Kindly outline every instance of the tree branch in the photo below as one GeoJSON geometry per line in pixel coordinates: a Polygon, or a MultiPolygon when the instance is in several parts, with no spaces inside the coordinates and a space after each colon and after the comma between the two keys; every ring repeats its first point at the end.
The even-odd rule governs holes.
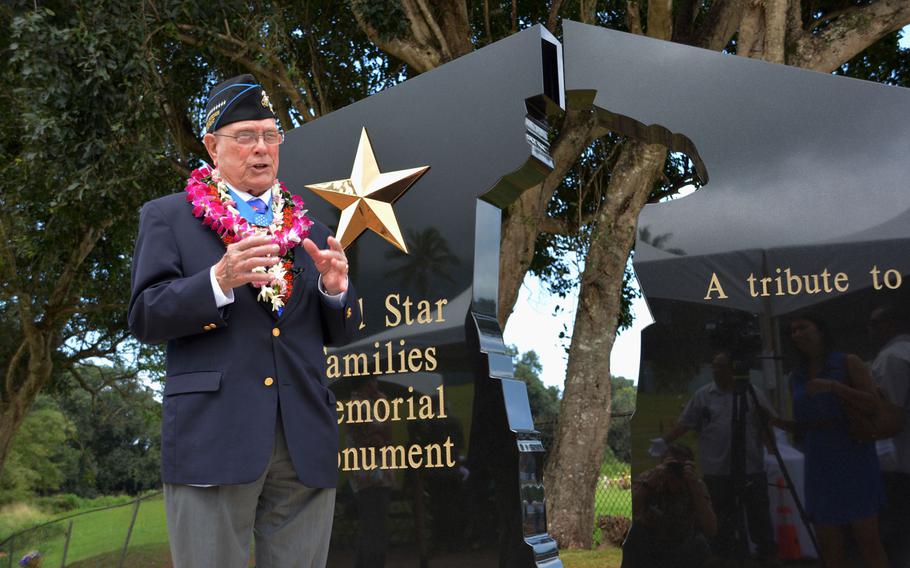
{"type": "Polygon", "coordinates": [[[700,6],[700,0],[683,0],[676,3],[676,7],[672,27],[672,41],[692,45],[692,35],[694,23],[700,6]]]}
{"type": "Polygon", "coordinates": [[[672,11],[672,0],[649,0],[648,5],[648,18],[647,35],[652,38],[668,40],[672,37],[672,27],[673,22],[672,11]]]}
{"type": "MultiPolygon", "coordinates": [[[[7,232],[7,222],[4,214],[0,211],[0,261],[0,265],[4,268],[13,293],[17,296],[16,308],[18,309],[21,328],[27,348],[34,354],[41,352],[44,345],[43,338],[35,324],[32,308],[32,297],[21,283],[15,255],[11,247],[11,241],[7,232]]],[[[7,380],[12,378],[8,373],[7,380]]],[[[7,390],[7,395],[13,391],[7,390]]]]}
{"type": "MultiPolygon", "coordinates": [[[[546,27],[551,33],[555,34],[558,22],[558,15],[563,3],[563,0],[552,0],[552,1],[548,15],[546,27]]],[[[486,0],[485,1],[486,6],[486,0]]]]}
{"type": "Polygon", "coordinates": [[[111,217],[87,229],[78,244],[71,252],[63,270],[58,277],[55,285],[50,295],[51,300],[48,304],[45,313],[45,321],[48,326],[52,325],[58,318],[60,313],[63,309],[63,304],[68,301],[71,286],[82,265],[108,227],[115,221],[111,217]]]}
{"type": "Polygon", "coordinates": [[[307,41],[309,46],[310,52],[311,69],[313,80],[319,100],[319,113],[323,116],[328,114],[333,110],[328,98],[328,95],[323,86],[320,76],[321,70],[318,64],[320,58],[319,53],[313,40],[313,34],[307,34],[307,41]]]}
{"type": "Polygon", "coordinates": [[[260,78],[267,77],[288,96],[291,102],[301,113],[305,121],[313,120],[317,117],[311,110],[312,106],[304,104],[302,97],[286,73],[286,65],[273,53],[259,45],[226,34],[213,32],[197,26],[186,24],[178,24],[177,28],[189,33],[195,32],[209,37],[214,41],[204,42],[186,33],[174,32],[174,36],[177,40],[200,49],[211,49],[234,62],[239,64],[255,75],[260,78]],[[275,71],[264,66],[245,56],[247,52],[252,50],[257,52],[265,58],[275,71]],[[240,49],[232,49],[228,44],[240,49]]]}
{"type": "MultiPolygon", "coordinates": [[[[170,168],[183,178],[189,177],[191,170],[183,164],[172,157],[168,159],[168,164],[170,168]]],[[[203,156],[207,156],[204,153],[203,156]]]]}
{"type": "Polygon", "coordinates": [[[429,28],[430,28],[439,44],[445,59],[450,61],[453,57],[453,54],[443,33],[426,3],[425,0],[415,0],[421,13],[429,28]]]}
{"type": "Polygon", "coordinates": [[[644,33],[641,22],[640,11],[640,6],[638,0],[627,0],[626,7],[627,24],[630,32],[639,35],[644,35],[644,33]]]}
{"type": "Polygon", "coordinates": [[[739,28],[737,47],[737,54],[744,57],[752,57],[756,51],[760,54],[761,37],[763,32],[762,19],[763,15],[761,6],[755,0],[751,0],[746,8],[745,8],[739,28]]]}
{"type": "Polygon", "coordinates": [[[493,43],[491,27],[489,1],[490,0],[483,0],[484,14],[484,25],[486,37],[486,43],[489,44],[493,43]]]}
{"type": "Polygon", "coordinates": [[[413,39],[419,44],[430,46],[432,40],[432,33],[428,26],[428,24],[420,13],[420,8],[412,3],[416,0],[401,0],[401,6],[408,21],[413,39]]]}
{"type": "Polygon", "coordinates": [[[568,221],[557,219],[550,217],[546,217],[539,223],[539,230],[544,233],[568,236],[576,233],[577,231],[572,230],[568,221]]]}
{"type": "Polygon", "coordinates": [[[792,44],[804,35],[802,20],[802,0],[789,0],[787,14],[787,31],[786,42],[792,44]]]}
{"type": "Polygon", "coordinates": [[[92,313],[113,310],[125,310],[129,305],[120,301],[115,303],[97,304],[77,304],[60,309],[55,313],[59,317],[67,317],[77,313],[92,313]]]}
{"type": "Polygon", "coordinates": [[[825,14],[814,20],[805,26],[804,30],[811,33],[820,25],[825,22],[830,22],[851,11],[852,7],[838,10],[834,10],[825,14]]]}
{"type": "Polygon", "coordinates": [[[4,214],[0,211],[0,269],[2,269],[4,278],[11,286],[14,293],[18,293],[18,291],[21,287],[19,283],[19,274],[16,259],[11,247],[11,241],[8,235],[6,227],[7,222],[4,214]]]}
{"type": "Polygon", "coordinates": [[[579,5],[579,19],[582,23],[594,25],[596,24],[596,0],[580,0],[579,5]]]}
{"type": "Polygon", "coordinates": [[[19,364],[27,349],[28,345],[27,341],[23,339],[13,356],[8,363],[5,379],[5,389],[4,394],[7,396],[14,391],[14,385],[15,371],[19,364]]]}
{"type": "Polygon", "coordinates": [[[696,178],[688,177],[679,180],[666,189],[662,190],[655,195],[649,198],[647,202],[649,204],[659,203],[662,200],[678,194],[682,189],[691,185],[695,185],[699,180],[696,178]]]}
{"type": "Polygon", "coordinates": [[[541,232],[566,236],[572,236],[577,234],[580,228],[594,221],[597,215],[597,209],[581,216],[573,223],[567,219],[563,219],[546,216],[540,221],[539,228],[541,232]]]}
{"type": "Polygon", "coordinates": [[[513,34],[517,32],[518,11],[517,10],[517,0],[512,0],[511,19],[511,33],[513,34]]]}
{"type": "Polygon", "coordinates": [[[352,10],[359,27],[375,45],[385,52],[403,61],[411,68],[419,73],[425,72],[439,66],[443,60],[439,51],[424,44],[414,41],[407,41],[396,38],[384,39],[378,31],[367,22],[358,8],[357,2],[351,2],[352,10]]]}
{"type": "Polygon", "coordinates": [[[90,394],[92,401],[92,408],[94,409],[95,398],[97,394],[97,390],[92,388],[84,378],[80,372],[76,370],[76,365],[70,365],[65,368],[75,379],[81,388],[90,394]]]}
{"type": "Polygon", "coordinates": [[[764,10],[765,18],[765,33],[763,55],[763,60],[783,64],[785,60],[785,48],[788,23],[787,15],[789,0],[765,0],[764,10]]]}
{"type": "Polygon", "coordinates": [[[742,19],[744,7],[744,0],[728,0],[720,2],[713,2],[702,23],[695,32],[695,37],[699,38],[698,45],[704,48],[716,51],[721,51],[727,46],[739,27],[742,19]]]}
{"type": "Polygon", "coordinates": [[[905,0],[878,0],[864,6],[857,6],[846,10],[820,32],[814,35],[806,33],[796,41],[791,57],[787,59],[788,64],[823,72],[832,72],[886,35],[904,27],[910,22],[910,3],[905,0]]]}

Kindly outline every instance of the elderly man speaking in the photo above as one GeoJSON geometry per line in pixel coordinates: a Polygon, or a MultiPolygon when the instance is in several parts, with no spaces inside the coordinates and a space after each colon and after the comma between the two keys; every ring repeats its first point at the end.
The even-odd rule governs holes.
{"type": "Polygon", "coordinates": [[[167,342],[167,369],[162,418],[162,473],[169,535],[174,567],[246,567],[253,533],[257,568],[320,567],[326,563],[332,522],[337,471],[338,438],[334,395],[326,386],[324,346],[347,343],[358,315],[344,251],[325,226],[309,218],[299,196],[293,195],[278,181],[279,147],[283,139],[266,92],[251,75],[241,75],[213,87],[207,103],[204,143],[214,165],[193,171],[184,191],[148,202],[142,209],[133,265],[129,326],[140,342],[167,342]]]}

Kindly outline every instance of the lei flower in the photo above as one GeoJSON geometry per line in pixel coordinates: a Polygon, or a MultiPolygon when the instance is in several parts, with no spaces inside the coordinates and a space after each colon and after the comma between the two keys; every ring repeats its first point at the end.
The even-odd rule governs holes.
{"type": "Polygon", "coordinates": [[[187,201],[193,205],[193,216],[202,219],[203,224],[215,231],[226,246],[254,235],[268,235],[279,248],[280,262],[268,268],[260,266],[253,271],[272,275],[271,284],[261,285],[257,300],[271,303],[272,311],[280,311],[291,296],[293,289],[293,275],[291,270],[294,258],[293,249],[306,237],[313,222],[306,216],[307,210],[303,208],[303,201],[299,196],[291,194],[279,180],[270,188],[273,222],[267,227],[258,227],[249,223],[240,215],[224,181],[217,170],[206,164],[190,173],[185,189],[187,201]]]}

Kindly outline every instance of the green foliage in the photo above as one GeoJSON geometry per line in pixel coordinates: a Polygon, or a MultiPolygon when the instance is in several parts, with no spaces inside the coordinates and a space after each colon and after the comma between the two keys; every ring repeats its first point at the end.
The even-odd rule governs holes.
{"type": "Polygon", "coordinates": [[[57,494],[45,496],[34,499],[34,503],[44,511],[51,514],[56,515],[81,510],[90,510],[126,504],[132,501],[135,497],[130,495],[120,494],[116,494],[104,495],[92,498],[83,497],[70,493],[59,493],[57,494]]]}
{"type": "MultiPolygon", "coordinates": [[[[118,375],[115,369],[92,366],[83,366],[72,370],[83,385],[61,389],[60,400],[61,407],[75,427],[66,443],[76,457],[68,463],[63,489],[81,496],[93,497],[97,494],[123,493],[136,494],[157,487],[159,483],[160,455],[160,404],[154,392],[137,381],[117,382],[118,375]]],[[[76,382],[71,376],[67,381],[76,382]]]]}
{"type": "MultiPolygon", "coordinates": [[[[162,371],[162,349],[138,345],[129,339],[125,318],[130,287],[129,268],[141,203],[178,190],[187,171],[206,156],[198,138],[203,103],[209,87],[225,77],[253,70],[272,93],[286,130],[402,80],[401,69],[373,45],[352,21],[344,3],[249,3],[238,0],[212,2],[100,0],[78,2],[17,0],[0,8],[0,47],[6,56],[0,72],[0,220],[0,362],[14,379],[0,384],[0,416],[13,414],[11,400],[28,407],[39,388],[62,392],[73,387],[72,380],[50,385],[32,376],[26,363],[35,352],[16,358],[28,330],[40,332],[57,370],[51,377],[67,377],[66,370],[94,357],[104,357],[135,377],[141,367],[153,375],[162,371]]],[[[121,487],[107,475],[121,480],[133,455],[111,450],[106,463],[93,463],[88,455],[80,455],[73,468],[83,473],[82,481],[70,487],[81,492],[99,482],[102,487],[138,490],[148,484],[143,479],[135,488],[121,487]]],[[[154,468],[144,463],[137,475],[154,468]]]]}
{"type": "Polygon", "coordinates": [[[514,357],[518,357],[514,369],[514,377],[523,381],[527,386],[530,406],[535,419],[535,423],[554,423],[558,417],[559,407],[559,389],[554,386],[545,386],[540,377],[542,366],[539,357],[535,351],[531,350],[519,355],[518,350],[513,344],[507,347],[507,353],[514,357]]]}
{"type": "Polygon", "coordinates": [[[531,350],[520,355],[516,346],[510,344],[507,348],[507,353],[515,359],[513,374],[515,378],[523,381],[527,388],[530,406],[536,429],[541,432],[541,440],[547,452],[552,446],[552,442],[559,414],[559,389],[554,386],[545,386],[540,377],[542,366],[536,351],[531,350]]]}
{"type": "MultiPolygon", "coordinates": [[[[551,446],[559,416],[560,400],[560,390],[554,386],[546,386],[540,378],[542,367],[539,357],[535,351],[531,350],[520,354],[517,346],[509,345],[506,352],[514,359],[514,377],[521,380],[526,384],[530,406],[535,426],[541,433],[542,442],[548,451],[551,446]]],[[[613,416],[608,434],[608,448],[606,460],[620,464],[627,469],[631,458],[631,414],[635,411],[636,397],[636,388],[631,380],[620,377],[611,376],[612,397],[611,412],[613,416]]]]}
{"type": "Polygon", "coordinates": [[[41,395],[35,403],[15,438],[11,454],[0,480],[0,503],[26,499],[47,511],[56,512],[85,507],[84,498],[99,494],[126,493],[136,494],[158,486],[160,462],[160,405],[153,391],[134,380],[120,381],[121,376],[113,369],[82,365],[72,371],[77,374],[57,381],[56,396],[41,395]],[[29,497],[62,489],[71,493],[34,499],[29,497]],[[83,386],[74,386],[77,375],[83,386]]]}
{"type": "MultiPolygon", "coordinates": [[[[26,501],[19,501],[0,507],[0,542],[11,534],[27,530],[32,527],[52,522],[56,519],[74,514],[127,504],[136,498],[126,495],[107,495],[94,498],[86,498],[68,493],[59,493],[52,495],[31,498],[26,501]]],[[[38,534],[42,540],[64,534],[65,526],[61,523],[56,523],[49,528],[41,530],[38,534]]],[[[17,539],[17,546],[28,549],[25,543],[17,539]]],[[[45,542],[38,540],[41,549],[46,551],[45,542]]]]}
{"type": "Polygon", "coordinates": [[[381,2],[366,0],[349,0],[350,4],[362,15],[366,23],[375,29],[383,40],[389,40],[405,36],[409,31],[408,23],[400,1],[396,0],[381,2]]]}
{"type": "MultiPolygon", "coordinates": [[[[605,204],[612,174],[624,137],[611,133],[588,146],[567,174],[548,205],[547,215],[558,222],[564,231],[557,233],[539,232],[535,246],[535,252],[528,271],[542,280],[550,292],[562,298],[577,291],[598,212],[605,204]]],[[[670,153],[665,163],[663,175],[651,190],[650,201],[658,201],[671,198],[683,187],[690,185],[699,186],[693,162],[683,153],[670,153]]],[[[618,332],[630,328],[635,317],[631,311],[632,301],[641,295],[636,285],[630,257],[624,271],[621,295],[621,308],[617,324],[618,332]]],[[[564,339],[572,334],[566,329],[560,337],[564,339]]]]}
{"type": "Polygon", "coordinates": [[[608,437],[609,454],[618,460],[627,464],[631,461],[631,414],[635,411],[636,399],[636,389],[632,381],[624,378],[612,376],[611,381],[611,411],[612,417],[608,437]]]}
{"type": "Polygon", "coordinates": [[[848,62],[835,72],[835,74],[893,85],[905,87],[910,87],[910,49],[899,47],[899,42],[903,34],[903,29],[883,37],[879,42],[871,46],[848,62]]]}
{"type": "MultiPolygon", "coordinates": [[[[150,96],[149,65],[142,55],[143,28],[126,1],[118,2],[43,3],[40,9],[17,8],[2,22],[3,36],[9,39],[9,57],[0,74],[4,87],[0,93],[0,227],[10,239],[0,244],[8,253],[0,267],[5,279],[0,291],[0,323],[5,331],[0,353],[5,370],[29,326],[48,343],[55,363],[62,366],[93,356],[122,357],[119,347],[126,336],[125,308],[129,293],[129,259],[136,228],[136,213],[141,203],[174,185],[175,178],[165,158],[165,130],[154,98],[150,96]]],[[[12,391],[2,386],[3,401],[33,388],[22,358],[12,370],[12,391]]]]}
{"type": "Polygon", "coordinates": [[[63,444],[67,437],[72,431],[72,426],[54,401],[48,397],[39,397],[14,439],[10,455],[5,468],[0,477],[0,504],[22,499],[39,492],[46,492],[58,490],[64,479],[64,467],[68,454],[63,444]]]}

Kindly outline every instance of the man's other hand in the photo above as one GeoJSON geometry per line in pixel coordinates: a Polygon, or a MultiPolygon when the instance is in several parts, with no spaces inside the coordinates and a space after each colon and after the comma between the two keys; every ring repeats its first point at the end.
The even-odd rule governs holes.
{"type": "Polygon", "coordinates": [[[303,241],[304,248],[313,261],[322,278],[322,286],[329,295],[337,295],[348,290],[348,264],[346,256],[340,242],[331,236],[327,238],[328,249],[320,250],[316,244],[308,238],[303,241]]]}
{"type": "Polygon", "coordinates": [[[248,283],[268,284],[273,279],[270,275],[263,272],[253,272],[255,268],[263,267],[268,268],[281,261],[277,254],[279,250],[278,245],[272,243],[271,237],[263,235],[257,235],[246,238],[239,242],[229,245],[224,255],[215,266],[215,277],[222,291],[226,293],[235,288],[248,283]]]}

